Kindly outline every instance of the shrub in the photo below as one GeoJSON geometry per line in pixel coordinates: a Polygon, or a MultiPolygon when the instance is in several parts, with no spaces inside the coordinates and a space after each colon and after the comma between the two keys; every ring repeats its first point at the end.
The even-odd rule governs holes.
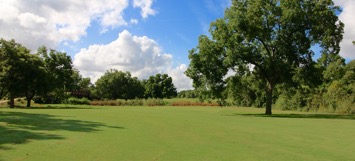
{"type": "Polygon", "coordinates": [[[144,104],[143,100],[141,99],[136,99],[132,100],[128,100],[126,101],[129,106],[143,106],[144,104]]]}
{"type": "Polygon", "coordinates": [[[219,106],[221,105],[217,102],[210,101],[208,102],[201,102],[184,100],[180,100],[173,102],[170,103],[162,99],[148,99],[142,100],[144,99],[125,100],[117,99],[119,100],[107,100],[99,101],[97,100],[91,101],[91,105],[96,106],[219,106]]]}
{"type": "Polygon", "coordinates": [[[171,103],[171,106],[219,106],[219,104],[218,103],[206,102],[208,103],[204,102],[200,102],[188,101],[179,101],[171,103]]]}
{"type": "Polygon", "coordinates": [[[149,106],[165,106],[170,104],[162,99],[146,99],[144,105],[149,106]]]}
{"type": "Polygon", "coordinates": [[[129,100],[116,99],[118,100],[105,100],[101,101],[97,100],[91,101],[91,103],[89,104],[96,106],[142,106],[144,105],[143,100],[139,99],[129,100]]]}
{"type": "Polygon", "coordinates": [[[82,98],[80,98],[71,97],[65,102],[64,103],[76,105],[88,105],[90,104],[90,100],[84,97],[82,98]]]}

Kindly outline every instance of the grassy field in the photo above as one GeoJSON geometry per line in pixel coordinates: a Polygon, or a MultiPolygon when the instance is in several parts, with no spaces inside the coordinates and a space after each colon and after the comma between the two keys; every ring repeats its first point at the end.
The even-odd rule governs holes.
{"type": "Polygon", "coordinates": [[[76,106],[58,107],[52,106],[45,109],[14,109],[0,108],[0,160],[5,161],[61,161],[65,160],[86,161],[115,161],[119,160],[136,161],[176,160],[190,161],[265,160],[355,160],[355,117],[351,116],[299,113],[275,111],[272,117],[263,116],[264,109],[247,108],[193,107],[104,107],[76,106]]]}

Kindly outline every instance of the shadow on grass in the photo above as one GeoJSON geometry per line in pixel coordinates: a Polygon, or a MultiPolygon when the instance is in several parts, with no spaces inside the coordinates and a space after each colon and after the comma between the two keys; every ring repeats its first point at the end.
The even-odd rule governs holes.
{"type": "MultiPolygon", "coordinates": [[[[77,106],[75,105],[67,105],[60,104],[56,105],[37,105],[29,107],[21,106],[15,106],[15,109],[98,109],[98,107],[94,107],[89,105],[84,105],[86,106],[82,105],[77,106]]],[[[1,108],[10,108],[5,106],[6,107],[0,107],[1,108]]]]}
{"type": "Polygon", "coordinates": [[[355,115],[349,115],[331,114],[274,114],[270,115],[260,114],[233,114],[228,116],[240,116],[257,117],[262,117],[279,118],[304,118],[321,119],[344,119],[355,120],[355,115]]]}
{"type": "Polygon", "coordinates": [[[65,139],[64,137],[56,134],[51,134],[51,131],[60,131],[85,132],[95,132],[100,131],[99,128],[102,127],[106,127],[118,129],[124,129],[124,127],[109,126],[102,123],[87,121],[78,120],[62,119],[54,115],[42,114],[37,114],[18,112],[0,112],[0,150],[5,150],[9,149],[5,144],[23,144],[27,143],[31,140],[38,140],[61,139],[65,139]]]}

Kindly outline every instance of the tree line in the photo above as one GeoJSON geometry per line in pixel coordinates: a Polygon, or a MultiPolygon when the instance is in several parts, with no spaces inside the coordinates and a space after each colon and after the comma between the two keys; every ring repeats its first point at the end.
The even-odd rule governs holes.
{"type": "Polygon", "coordinates": [[[80,98],[85,97],[91,99],[123,99],[146,98],[171,98],[176,96],[177,92],[171,77],[166,74],[158,74],[151,76],[146,80],[140,80],[136,77],[132,77],[130,73],[112,69],[107,71],[102,77],[97,80],[95,84],[92,84],[90,78],[84,78],[80,75],[79,71],[74,68],[72,62],[71,57],[64,52],[60,52],[55,50],[49,50],[45,47],[39,47],[36,53],[31,54],[30,50],[13,40],[8,41],[4,39],[0,39],[0,98],[8,98],[10,107],[14,109],[15,103],[14,99],[20,97],[26,97],[27,103],[27,107],[31,107],[31,100],[41,103],[61,103],[70,97],[76,97],[80,98]]]}
{"type": "Polygon", "coordinates": [[[176,97],[177,93],[175,86],[174,86],[172,78],[166,74],[157,74],[148,78],[149,79],[140,80],[136,77],[132,77],[130,73],[116,70],[112,69],[106,72],[102,77],[97,80],[95,84],[95,88],[93,88],[91,93],[93,98],[104,99],[112,99],[110,100],[119,99],[134,99],[139,98],[137,99],[148,98],[171,98],[176,97]]]}

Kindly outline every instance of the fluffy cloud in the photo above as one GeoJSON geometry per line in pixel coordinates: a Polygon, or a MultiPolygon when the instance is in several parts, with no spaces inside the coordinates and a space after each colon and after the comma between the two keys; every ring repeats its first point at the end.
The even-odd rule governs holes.
{"type": "MultiPolygon", "coordinates": [[[[35,50],[38,46],[43,45],[53,48],[60,43],[65,42],[74,42],[80,40],[81,37],[87,35],[86,31],[93,20],[97,21],[101,26],[103,32],[121,26],[129,25],[123,17],[124,10],[128,8],[129,4],[129,0],[79,0],[75,1],[71,0],[62,0],[58,1],[44,0],[36,0],[36,2],[25,0],[7,0],[1,2],[0,9],[0,34],[2,38],[9,39],[14,39],[19,42],[28,47],[35,50]]],[[[153,2],[150,1],[139,1],[133,5],[142,9],[142,16],[145,18],[156,13],[154,10],[150,8],[153,2]]],[[[135,23],[139,21],[134,21],[130,23],[135,23]]]]}
{"type": "Polygon", "coordinates": [[[153,1],[154,0],[133,0],[133,6],[136,8],[141,8],[141,15],[143,18],[147,18],[150,15],[155,15],[156,13],[156,11],[151,8],[153,1]]]}
{"type": "Polygon", "coordinates": [[[134,35],[125,30],[119,34],[117,39],[109,44],[101,45],[92,45],[86,49],[81,49],[81,51],[75,55],[74,61],[73,63],[76,68],[80,70],[81,74],[85,77],[90,77],[94,82],[104,74],[108,69],[115,69],[125,71],[130,71],[132,75],[142,79],[148,78],[150,76],[159,73],[168,73],[173,79],[175,84],[179,90],[191,88],[191,81],[183,73],[186,69],[186,65],[181,65],[175,69],[171,69],[172,63],[172,55],[163,52],[159,45],[153,40],[145,36],[139,37],[134,35]]]}
{"type": "Polygon", "coordinates": [[[352,43],[355,39],[355,23],[354,19],[355,13],[355,1],[349,0],[338,0],[334,1],[336,5],[339,5],[343,10],[339,16],[340,20],[345,24],[344,33],[344,38],[341,44],[341,48],[340,55],[346,58],[351,59],[355,59],[355,47],[352,43]]]}
{"type": "Polygon", "coordinates": [[[184,64],[182,64],[177,67],[173,69],[169,69],[168,72],[169,76],[171,76],[173,80],[173,82],[178,91],[187,90],[193,89],[192,88],[192,79],[188,78],[184,73],[187,69],[187,66],[184,64]]]}

